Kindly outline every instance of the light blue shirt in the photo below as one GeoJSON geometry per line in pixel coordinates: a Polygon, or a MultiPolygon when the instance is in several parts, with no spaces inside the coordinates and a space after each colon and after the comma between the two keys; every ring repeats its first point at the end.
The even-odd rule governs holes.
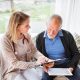
{"type": "Polygon", "coordinates": [[[55,59],[53,60],[57,59],[61,59],[65,58],[65,50],[60,38],[60,36],[63,36],[62,30],[60,30],[57,35],[53,40],[48,37],[47,32],[46,30],[44,35],[45,39],[45,48],[48,55],[50,59],[55,59]]]}

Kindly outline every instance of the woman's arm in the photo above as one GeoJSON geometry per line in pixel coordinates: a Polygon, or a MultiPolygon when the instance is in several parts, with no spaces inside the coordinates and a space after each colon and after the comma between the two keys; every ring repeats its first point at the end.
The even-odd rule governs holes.
{"type": "Polygon", "coordinates": [[[13,51],[11,43],[9,39],[7,38],[3,38],[1,42],[2,45],[1,46],[2,53],[3,59],[5,59],[9,66],[8,71],[9,72],[16,69],[23,69],[21,70],[34,67],[39,64],[35,63],[37,62],[29,62],[19,61],[15,55],[14,51],[13,51]]]}
{"type": "Polygon", "coordinates": [[[44,56],[41,52],[38,51],[33,42],[30,35],[28,33],[27,36],[25,35],[26,38],[28,38],[31,49],[32,53],[33,53],[35,58],[38,59],[42,57],[43,58],[49,59],[48,58],[44,56]]]}

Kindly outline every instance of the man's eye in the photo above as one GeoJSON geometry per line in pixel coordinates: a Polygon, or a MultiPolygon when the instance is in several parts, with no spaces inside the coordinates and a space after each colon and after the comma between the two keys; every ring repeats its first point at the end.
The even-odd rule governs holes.
{"type": "Polygon", "coordinates": [[[26,25],[26,27],[29,27],[29,25],[26,25]]]}

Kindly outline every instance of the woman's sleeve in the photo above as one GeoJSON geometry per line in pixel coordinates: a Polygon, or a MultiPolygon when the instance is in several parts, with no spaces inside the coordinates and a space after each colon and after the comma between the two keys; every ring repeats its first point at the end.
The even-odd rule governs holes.
{"type": "Polygon", "coordinates": [[[30,45],[32,50],[32,54],[33,53],[35,58],[38,59],[41,57],[48,58],[46,57],[42,54],[42,53],[38,51],[33,42],[31,38],[30,39],[30,45]]]}

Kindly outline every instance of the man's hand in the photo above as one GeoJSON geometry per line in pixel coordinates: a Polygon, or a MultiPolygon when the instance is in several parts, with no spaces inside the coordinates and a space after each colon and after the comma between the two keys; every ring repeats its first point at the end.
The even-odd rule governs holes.
{"type": "Polygon", "coordinates": [[[71,72],[72,73],[74,69],[71,67],[69,69],[71,72]]]}
{"type": "Polygon", "coordinates": [[[43,70],[46,72],[48,72],[48,69],[54,66],[54,62],[49,62],[51,63],[47,63],[43,64],[43,70]]]}

